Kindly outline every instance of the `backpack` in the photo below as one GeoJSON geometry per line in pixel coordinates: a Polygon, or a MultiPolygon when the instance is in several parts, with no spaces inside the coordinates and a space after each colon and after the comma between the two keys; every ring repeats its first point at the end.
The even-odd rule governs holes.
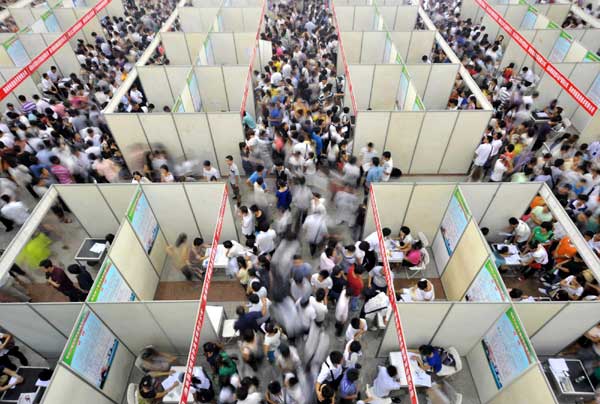
{"type": "Polygon", "coordinates": [[[448,366],[456,368],[456,361],[452,354],[440,347],[435,348],[437,349],[440,355],[442,364],[446,366],[448,366]]]}
{"type": "Polygon", "coordinates": [[[391,178],[398,178],[402,176],[402,171],[398,168],[392,168],[390,175],[391,178]]]}

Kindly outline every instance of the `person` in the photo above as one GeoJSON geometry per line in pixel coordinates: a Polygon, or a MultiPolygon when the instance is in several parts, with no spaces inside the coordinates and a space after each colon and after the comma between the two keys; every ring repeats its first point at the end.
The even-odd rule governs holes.
{"type": "Polygon", "coordinates": [[[0,376],[7,376],[7,381],[5,385],[0,386],[0,392],[4,392],[10,389],[16,388],[15,386],[24,382],[24,378],[16,373],[16,371],[2,365],[0,365],[0,376]]]}
{"type": "Polygon", "coordinates": [[[236,308],[236,312],[238,319],[234,324],[234,329],[240,332],[240,334],[246,330],[252,330],[259,331],[260,329],[259,321],[264,314],[259,311],[254,311],[246,312],[244,306],[239,306],[236,308]]]}
{"type": "Polygon", "coordinates": [[[431,301],[435,300],[435,293],[433,284],[428,280],[422,277],[415,286],[403,290],[403,294],[408,294],[413,301],[431,301]]]}
{"type": "Polygon", "coordinates": [[[254,330],[250,328],[247,328],[240,331],[242,341],[240,346],[240,350],[243,361],[249,366],[251,367],[254,372],[258,372],[258,367],[262,359],[262,351],[259,347],[258,342],[258,338],[254,330]]]}
{"type": "Polygon", "coordinates": [[[87,294],[76,288],[70,279],[66,274],[62,268],[53,265],[49,258],[41,261],[39,265],[42,270],[46,274],[47,282],[61,293],[68,297],[71,302],[75,302],[84,301],[87,295],[87,294]]]}
{"type": "Polygon", "coordinates": [[[359,341],[352,339],[346,343],[344,354],[344,364],[345,368],[356,368],[358,369],[362,367],[358,362],[363,355],[362,351],[362,347],[359,341]]]}
{"type": "Polygon", "coordinates": [[[208,159],[203,162],[203,174],[202,174],[205,180],[209,182],[214,180],[213,179],[213,178],[217,179],[217,180],[221,178],[220,175],[219,171],[214,167],[212,167],[211,163],[208,159]]]}
{"type": "MultiPolygon", "coordinates": [[[[379,265],[373,268],[369,273],[367,286],[370,290],[372,288],[378,291],[387,292],[387,281],[384,272],[383,266],[379,265]]],[[[391,271],[389,275],[394,275],[391,271]]]]}
{"type": "Polygon", "coordinates": [[[195,391],[193,395],[194,399],[198,402],[203,403],[208,403],[212,402],[215,396],[214,388],[211,380],[203,368],[199,366],[195,366],[194,371],[191,382],[191,386],[195,391]]]}
{"type": "Polygon", "coordinates": [[[343,354],[338,351],[332,351],[322,365],[316,379],[315,385],[315,389],[319,402],[326,402],[327,397],[323,393],[322,389],[324,385],[330,387],[335,392],[338,388],[344,373],[343,364],[343,354]]]}
{"type": "Polygon", "coordinates": [[[346,330],[345,337],[347,342],[354,340],[356,341],[360,340],[362,336],[366,333],[368,328],[367,321],[363,318],[356,317],[352,318],[346,330]]]}
{"type": "Polygon", "coordinates": [[[178,386],[179,382],[175,382],[170,387],[165,390],[161,384],[160,377],[170,376],[174,371],[169,372],[152,372],[142,377],[138,389],[138,404],[157,404],[162,402],[164,397],[178,386]]]}
{"type": "Polygon", "coordinates": [[[480,181],[482,176],[484,172],[484,167],[488,161],[492,153],[492,147],[491,143],[492,139],[492,136],[485,136],[482,142],[475,151],[475,158],[473,162],[473,167],[470,176],[470,181],[480,181]]]}
{"type": "Polygon", "coordinates": [[[411,249],[406,254],[402,261],[402,265],[408,267],[413,267],[419,265],[422,259],[421,248],[422,250],[422,243],[419,239],[411,245],[411,249]]]}
{"type": "Polygon", "coordinates": [[[167,254],[173,259],[173,263],[174,267],[180,271],[185,276],[186,280],[191,281],[195,273],[190,269],[191,265],[189,261],[190,253],[190,248],[187,243],[188,237],[186,233],[180,233],[177,238],[174,245],[168,245],[166,249],[167,254]]]}
{"type": "Polygon", "coordinates": [[[328,231],[326,221],[326,216],[322,212],[318,211],[309,215],[308,215],[302,225],[302,229],[305,241],[309,244],[310,254],[314,257],[316,253],[318,245],[320,245],[326,237],[328,231]]]}
{"type": "Polygon", "coordinates": [[[229,183],[232,189],[233,193],[233,199],[240,201],[240,188],[239,190],[240,174],[239,169],[235,163],[232,155],[227,155],[225,158],[226,163],[229,168],[229,183]]]}
{"type": "Polygon", "coordinates": [[[439,350],[434,347],[430,345],[423,345],[419,347],[419,352],[421,356],[418,362],[420,367],[427,372],[437,374],[442,368],[442,359],[439,350]]]}
{"type": "Polygon", "coordinates": [[[12,231],[14,224],[21,226],[26,222],[29,217],[29,212],[26,206],[22,201],[18,201],[5,194],[5,195],[0,196],[0,200],[2,201],[3,205],[0,209],[0,214],[5,221],[3,223],[6,227],[6,232],[12,231]]]}
{"type": "Polygon", "coordinates": [[[77,285],[83,292],[88,293],[92,286],[94,281],[88,271],[83,267],[77,264],[72,264],[67,267],[67,271],[72,274],[76,276],[77,280],[77,285]]]}
{"type": "Polygon", "coordinates": [[[266,323],[264,328],[265,334],[263,346],[264,355],[265,355],[270,363],[273,364],[275,363],[276,354],[277,350],[281,344],[283,334],[280,328],[270,321],[266,323]]]}
{"type": "Polygon", "coordinates": [[[400,389],[402,387],[399,378],[397,369],[394,365],[390,365],[386,367],[378,366],[378,370],[377,375],[373,382],[373,393],[376,397],[380,398],[384,398],[388,397],[392,391],[400,389]]]}
{"type": "Polygon", "coordinates": [[[364,286],[364,282],[362,278],[362,274],[364,273],[364,268],[360,265],[355,264],[350,266],[348,271],[347,278],[347,293],[350,298],[350,311],[357,311],[358,309],[359,299],[362,293],[364,286]]]}
{"type": "Polygon", "coordinates": [[[511,234],[512,242],[516,243],[519,248],[522,248],[529,240],[531,234],[531,230],[529,226],[523,221],[514,217],[508,219],[509,225],[509,229],[511,234]]]}
{"type": "Polygon", "coordinates": [[[169,170],[169,167],[165,164],[160,167],[160,182],[167,183],[175,182],[175,179],[173,175],[169,170]]]}
{"type": "Polygon", "coordinates": [[[267,388],[267,392],[265,396],[265,399],[268,404],[285,404],[285,397],[282,388],[281,384],[277,381],[273,381],[269,383],[267,388]]]}
{"type": "Polygon", "coordinates": [[[282,181],[278,183],[278,189],[276,193],[277,203],[277,207],[280,211],[284,212],[290,209],[290,206],[292,202],[292,195],[288,187],[286,182],[282,181]]]}
{"type": "Polygon", "coordinates": [[[349,368],[345,373],[340,383],[340,404],[351,404],[355,403],[359,395],[360,388],[358,382],[360,374],[358,369],[354,368],[349,368]]]}
{"type": "Polygon", "coordinates": [[[147,346],[140,351],[135,360],[135,366],[145,373],[156,372],[169,372],[171,368],[178,358],[174,355],[156,350],[153,346],[147,346]]]}
{"type": "Polygon", "coordinates": [[[382,179],[383,182],[389,182],[390,179],[392,174],[393,168],[393,160],[390,152],[388,151],[384,151],[382,155],[383,162],[382,166],[383,170],[382,179]]]}
{"type": "Polygon", "coordinates": [[[285,343],[281,343],[276,353],[276,357],[275,362],[277,367],[282,373],[291,372],[295,372],[302,364],[296,348],[285,343]]]}
{"type": "Polygon", "coordinates": [[[28,366],[29,362],[28,360],[16,344],[13,335],[7,332],[0,332],[0,366],[2,366],[10,369],[16,371],[17,367],[10,360],[9,356],[13,357],[19,360],[21,366],[28,366]]]}

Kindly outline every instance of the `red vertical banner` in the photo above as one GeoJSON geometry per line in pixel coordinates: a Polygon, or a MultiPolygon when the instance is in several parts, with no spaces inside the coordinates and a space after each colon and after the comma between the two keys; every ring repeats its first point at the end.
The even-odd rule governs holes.
{"type": "Polygon", "coordinates": [[[198,311],[195,322],[192,340],[186,366],[186,371],[182,387],[182,392],[179,404],[187,404],[190,391],[193,370],[200,344],[200,336],[205,316],[205,312],[209,287],[212,278],[214,267],[214,263],[222,229],[225,212],[228,199],[228,190],[227,185],[225,185],[216,225],[211,246],[212,246],[204,281],[202,287],[199,304],[198,311]]]}
{"type": "Polygon", "coordinates": [[[393,311],[400,350],[403,362],[404,372],[406,377],[410,399],[412,404],[418,404],[418,399],[416,389],[412,375],[404,333],[399,314],[395,295],[395,291],[385,245],[374,193],[372,184],[369,190],[369,196],[374,218],[375,225],[379,243],[379,250],[383,265],[386,279],[388,295],[393,311]]]}
{"type": "Polygon", "coordinates": [[[548,74],[556,81],[558,85],[564,89],[587,113],[592,116],[597,112],[598,106],[581,91],[548,60],[528,41],[492,7],[489,4],[486,0],[475,0],[476,4],[485,11],[487,15],[497,23],[547,74],[548,74]]]}

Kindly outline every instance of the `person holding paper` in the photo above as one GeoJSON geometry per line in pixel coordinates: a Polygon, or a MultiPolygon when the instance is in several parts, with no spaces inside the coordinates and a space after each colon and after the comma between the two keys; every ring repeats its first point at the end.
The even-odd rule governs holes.
{"type": "Polygon", "coordinates": [[[163,398],[178,386],[180,384],[177,380],[165,390],[159,378],[172,375],[176,371],[172,371],[168,372],[151,372],[143,377],[139,384],[138,393],[138,404],[155,404],[162,403],[163,398]]]}
{"type": "Polygon", "coordinates": [[[13,388],[18,384],[24,383],[24,378],[16,373],[16,372],[4,366],[0,365],[0,380],[2,380],[5,376],[7,381],[4,384],[0,385],[0,393],[13,388]]]}

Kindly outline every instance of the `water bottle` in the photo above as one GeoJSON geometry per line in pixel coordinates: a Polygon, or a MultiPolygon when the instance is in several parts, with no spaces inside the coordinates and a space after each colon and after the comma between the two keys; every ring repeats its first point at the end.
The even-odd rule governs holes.
{"type": "Polygon", "coordinates": [[[575,380],[575,383],[580,383],[584,381],[586,377],[583,373],[582,375],[578,376],[575,380]]]}

